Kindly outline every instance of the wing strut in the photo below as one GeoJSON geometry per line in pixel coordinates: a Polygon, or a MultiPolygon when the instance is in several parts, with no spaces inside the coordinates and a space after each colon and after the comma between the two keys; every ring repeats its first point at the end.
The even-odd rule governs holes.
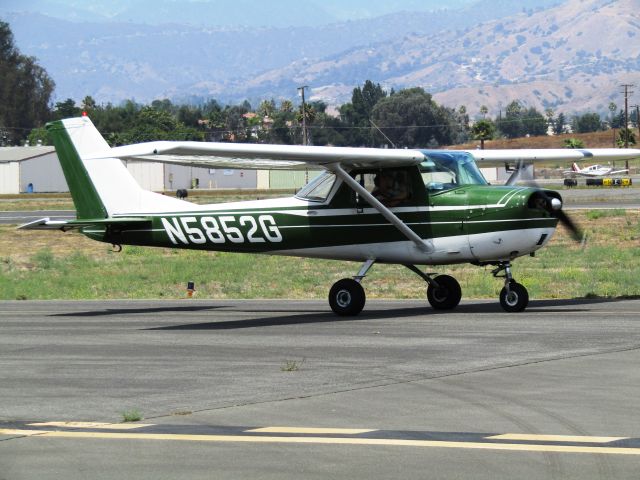
{"type": "Polygon", "coordinates": [[[393,213],[354,179],[337,163],[333,163],[324,166],[330,171],[334,173],[363,198],[385,218],[410,240],[414,242],[419,250],[428,253],[433,251],[433,246],[427,243],[404,223],[402,220],[393,213]]]}

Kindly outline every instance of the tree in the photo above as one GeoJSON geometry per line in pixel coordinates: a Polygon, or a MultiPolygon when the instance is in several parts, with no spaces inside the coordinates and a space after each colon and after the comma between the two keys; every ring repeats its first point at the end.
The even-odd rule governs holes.
{"type": "Polygon", "coordinates": [[[131,125],[131,127],[118,135],[117,142],[125,144],[145,142],[157,140],[203,140],[203,134],[195,129],[187,126],[177,120],[174,115],[164,109],[158,110],[152,107],[147,106],[140,109],[131,125]]]}
{"type": "Polygon", "coordinates": [[[0,80],[0,125],[12,128],[6,130],[7,139],[8,143],[16,143],[25,138],[30,130],[36,127],[41,127],[50,117],[50,100],[55,84],[44,69],[38,65],[35,58],[22,55],[15,46],[13,35],[9,26],[6,22],[0,21],[0,80]]]}
{"type": "Polygon", "coordinates": [[[483,119],[476,122],[473,126],[471,130],[474,139],[480,140],[481,144],[481,149],[484,149],[484,144],[485,140],[490,140],[494,138],[496,129],[495,124],[491,120],[483,119]]]}
{"type": "Polygon", "coordinates": [[[545,110],[545,115],[547,119],[547,128],[552,127],[553,129],[554,123],[554,117],[555,113],[553,109],[549,107],[548,106],[545,110]]]}
{"type": "Polygon", "coordinates": [[[85,112],[90,116],[93,111],[97,108],[97,105],[95,101],[92,96],[85,96],[81,104],[81,109],[85,112]]]}
{"type": "Polygon", "coordinates": [[[51,143],[48,134],[47,130],[43,127],[39,127],[32,130],[29,134],[27,140],[31,146],[42,145],[50,145],[51,143]]]}
{"type": "Polygon", "coordinates": [[[619,148],[623,148],[628,142],[628,145],[636,145],[636,139],[633,131],[627,128],[623,128],[618,132],[618,136],[616,142],[616,143],[619,148]]]}
{"type": "Polygon", "coordinates": [[[502,134],[509,138],[516,138],[524,135],[523,134],[522,117],[521,119],[522,106],[518,101],[514,100],[507,107],[505,117],[498,119],[497,126],[502,134]]]}
{"type": "Polygon", "coordinates": [[[567,148],[571,149],[584,148],[584,143],[581,139],[573,138],[569,138],[564,140],[564,147],[567,148]]]}
{"type": "Polygon", "coordinates": [[[81,109],[77,107],[74,100],[69,98],[62,102],[57,102],[55,105],[55,109],[54,114],[57,119],[61,119],[75,117],[79,116],[81,113],[81,109]]]}
{"type": "Polygon", "coordinates": [[[611,127],[614,128],[624,128],[625,118],[624,110],[621,109],[617,115],[612,116],[611,127]]]}
{"type": "Polygon", "coordinates": [[[488,107],[485,105],[481,105],[480,110],[481,116],[482,114],[483,119],[485,118],[488,112],[488,107]]]}
{"type": "Polygon", "coordinates": [[[260,104],[258,109],[258,113],[263,117],[271,117],[275,114],[276,108],[275,102],[272,98],[271,100],[263,100],[260,104]]]}
{"type": "Polygon", "coordinates": [[[189,105],[180,105],[177,110],[177,120],[187,126],[194,128],[198,128],[201,124],[199,123],[203,116],[202,108],[189,105]]]}
{"type": "Polygon", "coordinates": [[[561,134],[565,133],[565,129],[566,119],[563,113],[559,113],[553,125],[553,129],[554,133],[558,135],[561,134]]]}
{"type": "Polygon", "coordinates": [[[598,113],[586,113],[579,116],[574,117],[572,124],[574,132],[579,133],[587,133],[594,132],[602,130],[602,122],[598,113]]]}
{"type": "Polygon", "coordinates": [[[498,128],[506,137],[511,138],[522,137],[526,135],[545,135],[547,132],[547,121],[543,114],[542,114],[533,107],[527,109],[518,101],[514,99],[507,107],[505,117],[498,120],[498,128]]]}
{"type": "Polygon", "coordinates": [[[379,137],[373,128],[370,122],[372,115],[372,111],[379,101],[387,97],[387,93],[382,88],[379,84],[374,84],[371,80],[366,80],[363,87],[355,87],[352,93],[352,99],[350,103],[345,104],[340,107],[340,114],[342,121],[350,128],[344,133],[350,145],[356,146],[367,145],[371,146],[379,137]]]}
{"type": "MultiPolygon", "coordinates": [[[[399,90],[392,96],[385,97],[378,101],[372,111],[371,117],[397,147],[423,147],[432,148],[453,143],[459,126],[457,119],[452,111],[439,105],[433,100],[431,95],[425,92],[421,87],[399,90]]],[[[385,141],[379,134],[379,142],[385,141]]]]}
{"type": "Polygon", "coordinates": [[[289,100],[286,99],[281,101],[280,107],[280,111],[283,112],[292,112],[293,110],[293,103],[289,100]]]}
{"type": "Polygon", "coordinates": [[[616,109],[617,111],[617,106],[614,102],[610,102],[608,108],[610,112],[611,116],[611,123],[613,123],[613,119],[615,114],[616,109]]]}
{"type": "Polygon", "coordinates": [[[537,136],[546,135],[547,133],[548,125],[547,120],[543,114],[533,107],[525,110],[522,117],[522,123],[525,135],[537,136]]]}

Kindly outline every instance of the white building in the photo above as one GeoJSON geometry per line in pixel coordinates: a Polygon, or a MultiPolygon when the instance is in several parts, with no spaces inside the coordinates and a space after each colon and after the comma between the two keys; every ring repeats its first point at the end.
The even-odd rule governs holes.
{"type": "Polygon", "coordinates": [[[0,194],[15,194],[32,190],[43,192],[50,192],[69,191],[53,147],[41,146],[34,147],[0,147],[0,194]]]}
{"type": "MultiPolygon", "coordinates": [[[[0,147],[0,194],[15,194],[29,192],[68,192],[68,187],[54,148],[49,146],[38,146],[36,147],[0,147]]],[[[178,189],[194,189],[236,188],[257,189],[258,173],[252,170],[233,170],[200,168],[141,161],[127,161],[125,164],[138,183],[145,189],[155,191],[174,191],[178,189]]],[[[262,188],[269,188],[268,182],[263,182],[262,188]]]]}

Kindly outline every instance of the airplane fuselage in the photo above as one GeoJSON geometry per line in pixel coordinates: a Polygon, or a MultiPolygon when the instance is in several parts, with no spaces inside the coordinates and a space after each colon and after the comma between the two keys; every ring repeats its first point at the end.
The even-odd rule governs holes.
{"type": "Polygon", "coordinates": [[[338,192],[326,201],[316,202],[295,197],[280,199],[193,206],[191,211],[133,215],[124,213],[120,216],[146,218],[148,222],[131,229],[116,231],[100,227],[84,228],[83,233],[96,240],[110,243],[236,252],[258,253],[360,261],[373,258],[379,263],[446,264],[467,262],[478,263],[506,260],[531,253],[545,245],[552,236],[558,220],[546,211],[528,206],[529,199],[535,190],[530,188],[469,185],[429,194],[411,204],[389,209],[424,240],[427,248],[419,249],[372,207],[349,204],[349,197],[338,192]]]}

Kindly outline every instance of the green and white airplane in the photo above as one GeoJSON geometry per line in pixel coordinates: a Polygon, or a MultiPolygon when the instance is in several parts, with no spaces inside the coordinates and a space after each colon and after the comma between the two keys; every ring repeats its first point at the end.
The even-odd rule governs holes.
{"type": "Polygon", "coordinates": [[[505,279],[499,298],[503,308],[510,313],[524,310],[528,303],[527,289],[512,278],[511,262],[519,256],[531,255],[549,242],[560,220],[576,234],[578,230],[562,211],[562,199],[558,192],[523,186],[490,186],[475,163],[494,164],[541,161],[573,161],[581,159],[622,160],[640,157],[640,150],[599,149],[587,150],[488,150],[468,151],[352,148],[162,141],[110,148],[87,116],[47,124],[77,211],[77,220],[65,221],[37,220],[19,228],[77,230],[92,239],[116,245],[134,245],[310,257],[363,262],[355,277],[338,280],[330,289],[329,304],[337,315],[356,315],[363,309],[366,296],[361,282],[374,263],[402,264],[427,281],[427,299],[434,309],[454,309],[461,299],[461,286],[452,276],[424,273],[417,265],[443,265],[465,263],[494,266],[493,275],[505,279]],[[201,205],[144,190],[137,184],[121,160],[138,159],[212,168],[297,169],[320,169],[325,170],[291,198],[201,205]]]}

